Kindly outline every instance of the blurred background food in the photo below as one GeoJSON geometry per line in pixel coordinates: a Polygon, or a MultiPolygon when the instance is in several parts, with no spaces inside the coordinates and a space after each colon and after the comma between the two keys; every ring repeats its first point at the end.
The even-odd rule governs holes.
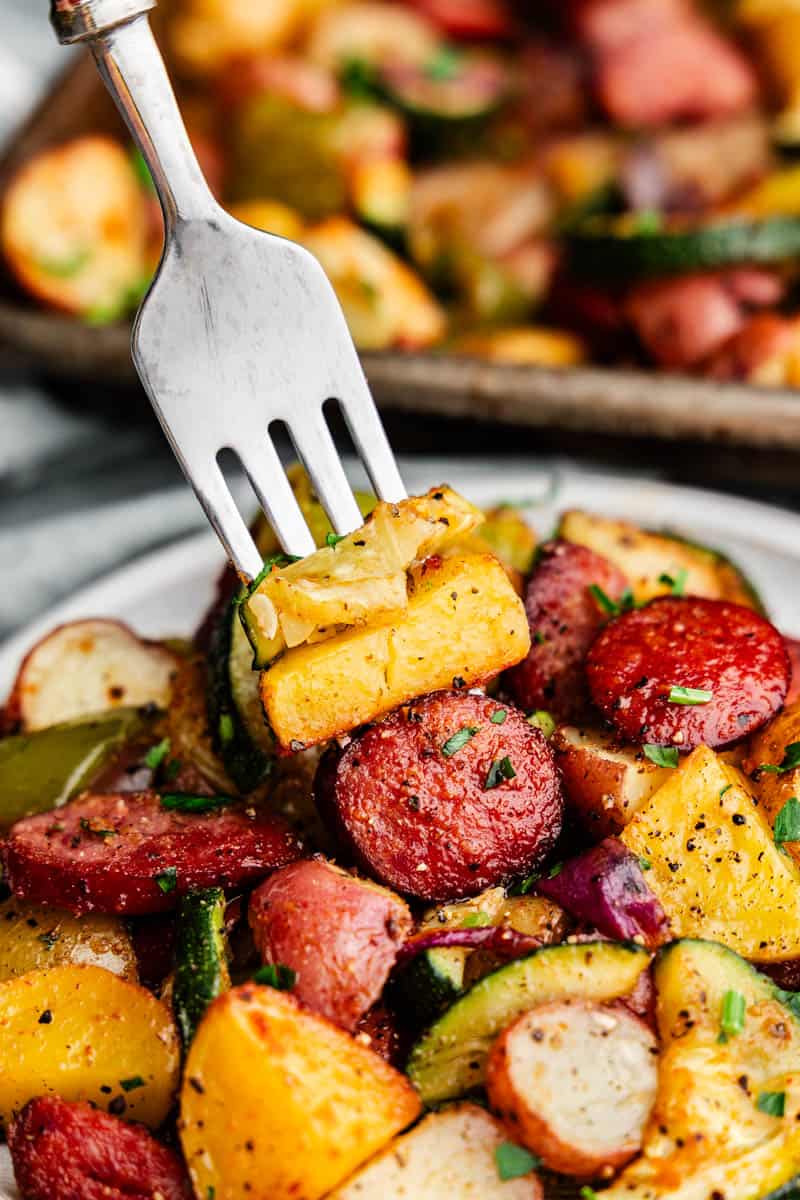
{"type": "MultiPolygon", "coordinates": [[[[252,225],[301,241],[319,257],[337,289],[359,349],[417,351],[430,348],[500,362],[568,367],[586,362],[637,365],[777,387],[800,383],[800,4],[793,0],[338,0],[162,0],[155,22],[196,150],[213,190],[232,213],[252,225]]],[[[27,300],[96,326],[122,321],[135,309],[161,253],[161,219],[146,167],[125,138],[86,131],[40,150],[15,167],[5,183],[0,234],[6,271],[27,300]]]]}

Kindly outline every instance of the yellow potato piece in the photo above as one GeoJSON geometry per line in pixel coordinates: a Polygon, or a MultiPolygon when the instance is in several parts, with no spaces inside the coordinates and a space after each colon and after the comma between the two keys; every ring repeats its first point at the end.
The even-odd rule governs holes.
{"type": "Polygon", "coordinates": [[[138,980],[136,956],[130,936],[123,921],[116,917],[92,912],[79,918],[67,912],[21,901],[13,897],[0,904],[0,981],[16,978],[29,972],[69,964],[101,967],[134,983],[138,980]]]}
{"type": "Polygon", "coordinates": [[[652,863],[647,875],[648,886],[660,898],[675,937],[697,937],[719,941],[748,959],[772,962],[800,956],[800,871],[791,858],[776,847],[770,827],[744,776],[706,746],[699,746],[635,815],[619,836],[631,851],[652,863]]]}
{"type": "Polygon", "coordinates": [[[170,1110],[179,1079],[180,1050],[178,1036],[169,1010],[148,991],[99,967],[71,965],[33,972],[0,984],[0,1119],[4,1123],[31,1098],[51,1093],[70,1101],[90,1101],[105,1110],[116,1100],[115,1111],[120,1107],[119,1096],[125,1101],[124,1116],[158,1128],[170,1110]],[[121,1081],[137,1081],[137,1085],[125,1091],[121,1081]]]}
{"type": "Polygon", "coordinates": [[[453,350],[457,353],[484,359],[488,361],[518,365],[537,365],[545,367],[559,368],[579,365],[587,359],[586,348],[579,338],[568,332],[556,329],[530,326],[524,327],[475,332],[463,335],[453,343],[453,350]]]}
{"type": "Polygon", "coordinates": [[[454,677],[460,677],[467,686],[484,681],[524,658],[530,646],[530,636],[524,608],[500,563],[491,555],[473,555],[430,562],[421,572],[401,619],[379,626],[354,629],[329,640],[292,649],[261,675],[262,705],[281,745],[317,743],[381,716],[402,703],[430,691],[451,687],[454,677]]]}
{"type": "Polygon", "coordinates": [[[238,1200],[246,1194],[277,1200],[317,1200],[339,1184],[415,1119],[422,1105],[407,1079],[366,1047],[320,1017],[302,1008],[292,997],[270,988],[248,984],[230,991],[212,1005],[201,1024],[187,1058],[181,1101],[180,1137],[196,1196],[238,1200]]]}

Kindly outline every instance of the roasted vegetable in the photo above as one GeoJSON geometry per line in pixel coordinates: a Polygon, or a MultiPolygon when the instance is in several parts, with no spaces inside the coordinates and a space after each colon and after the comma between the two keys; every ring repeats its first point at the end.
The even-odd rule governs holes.
{"type": "Polygon", "coordinates": [[[262,703],[281,746],[315,744],[380,716],[421,693],[451,686],[454,677],[462,678],[466,687],[487,680],[522,657],[527,649],[529,636],[521,602],[514,592],[502,567],[493,557],[472,555],[459,559],[429,560],[415,576],[407,607],[401,618],[385,625],[355,629],[328,640],[290,650],[261,676],[262,703]]]}
{"type": "Polygon", "coordinates": [[[101,967],[131,982],[138,982],[137,961],[131,937],[124,923],[116,918],[97,914],[87,915],[79,919],[68,912],[24,902],[12,897],[0,904],[0,981],[12,979],[32,971],[71,964],[101,967]]]}
{"type": "Polygon", "coordinates": [[[33,971],[0,984],[0,1056],[5,1065],[0,1074],[0,1119],[7,1125],[11,1116],[33,1097],[52,1093],[68,1100],[88,1100],[100,1107],[158,1128],[170,1110],[179,1081],[179,1038],[168,1009],[144,989],[97,966],[68,965],[33,971]]]}
{"type": "Polygon", "coordinates": [[[12,725],[18,724],[25,733],[117,708],[153,705],[166,709],[170,698],[173,679],[178,665],[178,657],[162,645],[140,639],[123,623],[107,620],[88,620],[69,623],[58,627],[31,649],[21,664],[6,707],[5,720],[12,725]]]}
{"type": "Polygon", "coordinates": [[[800,823],[790,819],[797,806],[800,819],[800,716],[800,701],[788,706],[750,741],[743,769],[751,778],[754,792],[759,804],[772,828],[775,841],[800,864],[800,823]]]}
{"type": "Polygon", "coordinates": [[[716,939],[750,959],[773,962],[800,957],[800,870],[775,844],[773,833],[745,778],[704,745],[696,749],[637,813],[619,836],[633,853],[650,863],[646,883],[661,901],[675,936],[716,939]]]}
{"type": "Polygon", "coordinates": [[[531,1165],[528,1171],[506,1177],[498,1170],[498,1161],[502,1162],[502,1147],[508,1144],[502,1126],[486,1111],[474,1104],[462,1103],[428,1115],[410,1131],[393,1140],[384,1150],[331,1195],[330,1200],[386,1200],[390,1197],[408,1196],[426,1200],[452,1200],[474,1196],[486,1200],[542,1200],[542,1186],[531,1165]]]}
{"type": "Polygon", "coordinates": [[[510,1134],[536,1154],[547,1169],[578,1178],[609,1175],[637,1154],[657,1091],[656,1037],[646,1023],[623,1006],[566,1000],[542,1005],[522,1015],[505,1030],[492,1047],[487,1068],[487,1089],[492,1110],[505,1121],[510,1134]]]}
{"type": "Polygon", "coordinates": [[[473,986],[430,1029],[413,1047],[407,1070],[423,1101],[429,1106],[464,1094],[484,1082],[487,1056],[494,1038],[520,1015],[542,1004],[570,998],[603,1002],[623,997],[632,991],[650,959],[646,951],[634,945],[600,942],[547,947],[497,970],[473,986]]]}
{"type": "Polygon", "coordinates": [[[138,303],[150,277],[147,255],[148,219],[147,199],[127,154],[117,142],[102,136],[86,136],[41,152],[21,166],[5,192],[0,230],[0,239],[7,265],[31,293],[48,304],[99,323],[122,317],[138,303]]]}
{"type": "Polygon", "coordinates": [[[257,1188],[275,1200],[320,1200],[418,1116],[420,1102],[406,1079],[367,1048],[325,1020],[301,1008],[294,999],[275,989],[248,984],[227,992],[211,1006],[196,1035],[187,1060],[181,1102],[180,1137],[196,1194],[225,1200],[257,1188]]]}
{"type": "Polygon", "coordinates": [[[198,1025],[210,1003],[230,986],[224,925],[225,919],[225,895],[221,888],[214,887],[190,892],[182,898],[177,915],[175,942],[175,971],[172,989],[172,1007],[185,1047],[190,1044],[198,1025]]]}
{"type": "Polygon", "coordinates": [[[800,1156],[797,1074],[800,1057],[800,1030],[792,1001],[742,959],[722,945],[684,939],[662,949],[655,967],[661,1049],[658,1092],[652,1118],[647,1128],[642,1156],[631,1163],[605,1193],[610,1200],[692,1200],[718,1192],[733,1200],[765,1196],[795,1177],[800,1156]]]}

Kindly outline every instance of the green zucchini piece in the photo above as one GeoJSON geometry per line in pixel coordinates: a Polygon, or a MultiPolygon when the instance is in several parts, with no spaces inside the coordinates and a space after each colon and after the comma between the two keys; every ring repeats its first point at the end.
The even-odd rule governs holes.
{"type": "Polygon", "coordinates": [[[463,1095],[484,1083],[487,1054],[495,1037],[518,1016],[543,1003],[572,997],[601,1002],[612,1000],[630,993],[650,960],[645,949],[630,943],[600,942],[549,946],[494,971],[474,985],[428,1030],[412,1049],[406,1072],[428,1106],[463,1095]]]}
{"type": "Polygon", "coordinates": [[[691,542],[671,532],[647,531],[629,522],[571,509],[563,514],[556,533],[557,537],[589,548],[616,565],[629,581],[636,603],[643,603],[659,595],[667,594],[678,585],[684,594],[729,600],[764,613],[764,608],[754,587],[741,570],[722,553],[706,546],[691,542]]]}
{"type": "Polygon", "coordinates": [[[692,228],[650,231],[632,226],[629,217],[614,221],[596,219],[568,232],[566,240],[569,270],[575,275],[599,279],[642,279],[716,269],[743,264],[779,263],[792,260],[800,255],[800,218],[788,216],[774,216],[755,220],[736,219],[692,228]]]}
{"type": "Polygon", "coordinates": [[[230,986],[224,929],[225,897],[222,888],[209,888],[191,891],[182,898],[178,911],[176,925],[175,970],[172,997],[173,1010],[185,1047],[188,1047],[209,1004],[230,986]]]}
{"type": "Polygon", "coordinates": [[[800,1173],[776,1189],[770,1192],[763,1200],[800,1200],[800,1173]]]}
{"type": "Polygon", "coordinates": [[[250,792],[270,774],[275,759],[274,739],[263,712],[258,688],[259,674],[253,667],[254,652],[240,620],[241,607],[234,599],[222,610],[211,638],[208,659],[208,712],[213,744],[234,784],[242,792],[250,792]]]}
{"type": "Polygon", "coordinates": [[[0,741],[0,832],[4,832],[19,819],[59,807],[85,788],[127,741],[141,733],[148,723],[148,714],[139,708],[120,708],[93,718],[64,722],[33,733],[14,735],[0,741]]]}

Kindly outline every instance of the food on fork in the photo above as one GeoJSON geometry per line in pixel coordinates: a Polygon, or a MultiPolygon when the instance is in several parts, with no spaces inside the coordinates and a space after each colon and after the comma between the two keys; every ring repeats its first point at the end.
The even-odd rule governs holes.
{"type": "Polygon", "coordinates": [[[0,744],[0,824],[6,897],[0,905],[0,1117],[24,1200],[112,1194],[202,1200],[340,1200],[472,1196],[541,1200],[551,1181],[616,1200],[792,1200],[800,1178],[797,1077],[800,995],[783,987],[800,962],[800,905],[797,699],[787,702],[795,656],[742,571],[713,549],[603,515],[569,510],[543,545],[508,503],[484,514],[445,485],[390,506],[359,495],[366,523],[344,538],[333,532],[306,474],[294,467],[289,478],[319,549],[289,562],[262,518],[253,531],[266,567],[247,587],[227,568],[194,643],[146,641],[115,621],[74,621],[41,638],[23,661],[3,716],[0,744]]]}

